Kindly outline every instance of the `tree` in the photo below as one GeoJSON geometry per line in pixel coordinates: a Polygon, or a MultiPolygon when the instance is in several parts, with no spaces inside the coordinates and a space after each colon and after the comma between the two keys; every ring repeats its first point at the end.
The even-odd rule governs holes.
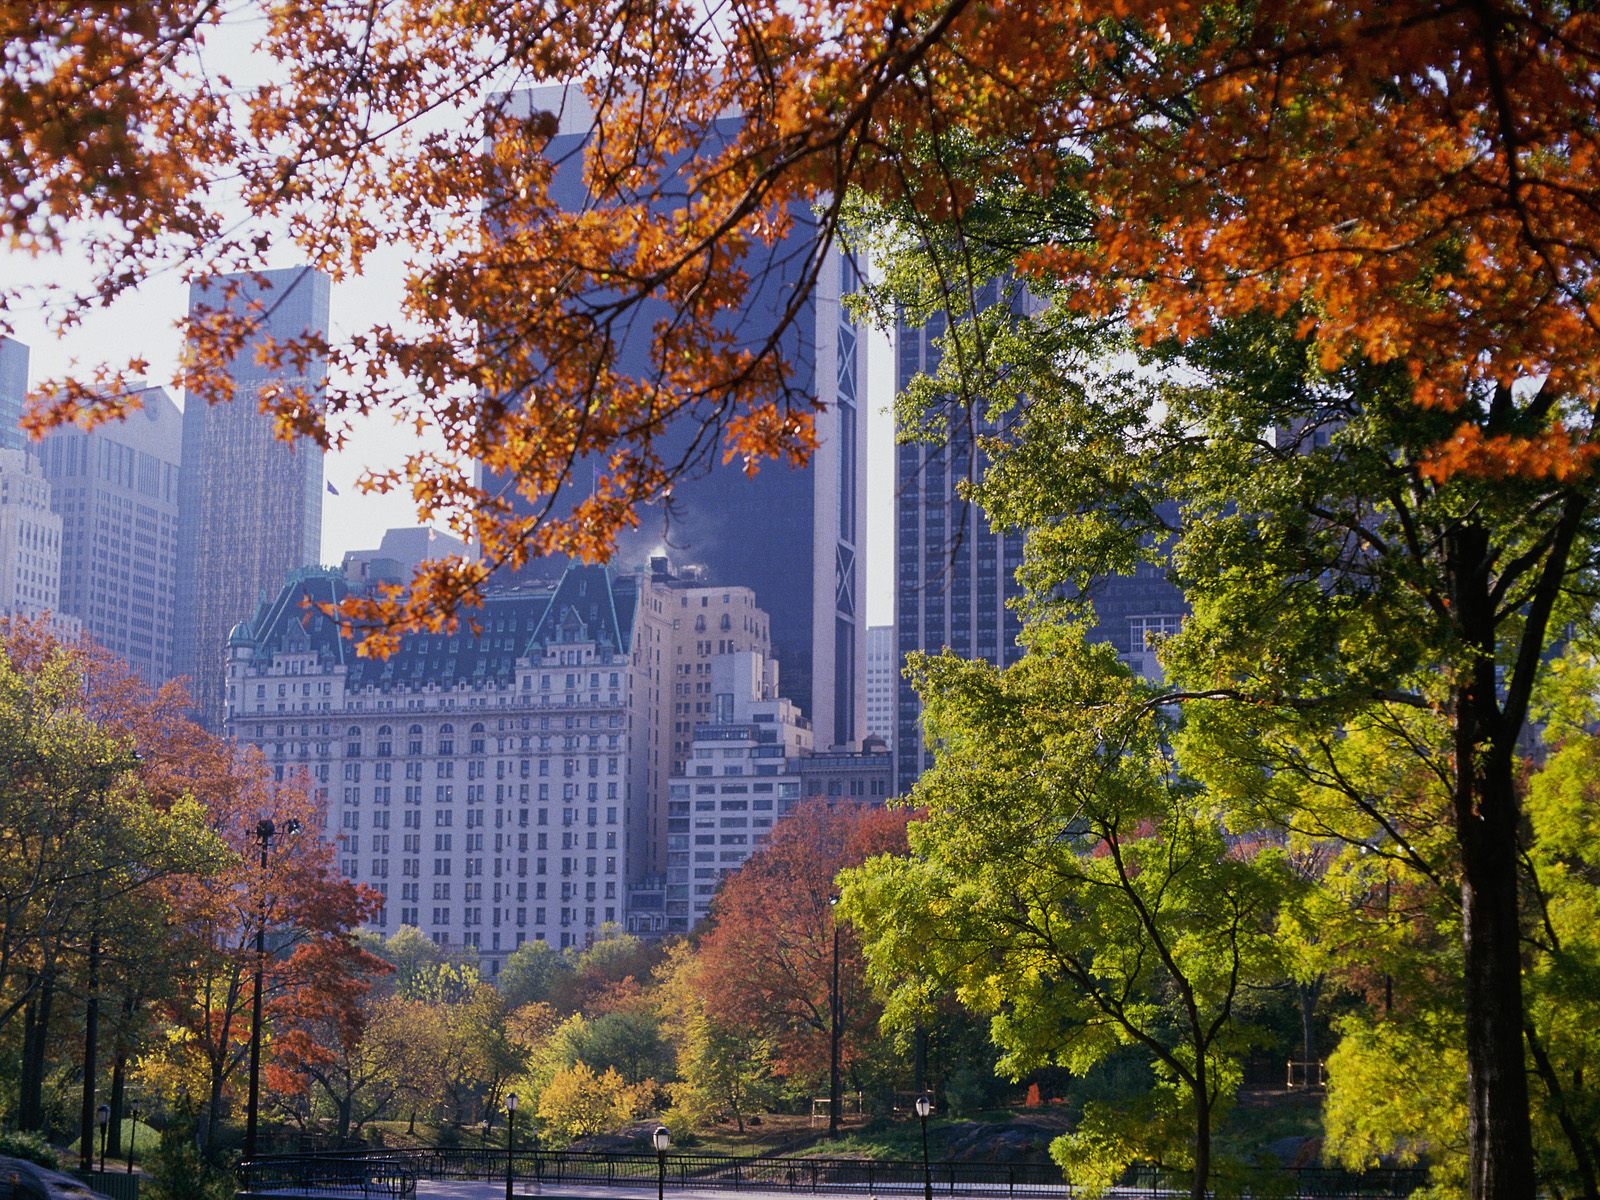
{"type": "Polygon", "coordinates": [[[732,1119],[743,1133],[747,1116],[766,1110],[778,1092],[772,1072],[774,1049],[770,1038],[758,1032],[711,1016],[699,975],[700,963],[685,942],[672,946],[657,975],[656,1005],[674,1046],[677,1081],[670,1085],[673,1111],[689,1129],[703,1128],[716,1121],[732,1119]]]}
{"type": "Polygon", "coordinates": [[[966,1006],[989,1016],[1002,1070],[1014,1078],[1042,1066],[1062,1066],[1081,1077],[1123,1047],[1134,1047],[1154,1070],[1155,1086],[1140,1105],[1089,1105],[1079,1126],[1051,1147],[1072,1182],[1097,1194],[1116,1184],[1126,1166],[1140,1159],[1190,1166],[1195,1200],[1215,1186],[1212,1132],[1241,1078],[1239,1060],[1251,1037],[1238,1011],[1245,990],[1280,980],[1284,968],[1273,936],[1277,906],[1290,881],[1279,853],[1225,838],[1218,806],[1186,778],[1168,750],[1169,721],[1147,705],[1152,693],[1118,665],[1110,647],[1087,645],[1082,628],[1034,629],[1028,653],[1008,670],[947,656],[912,660],[936,763],[910,796],[928,815],[910,828],[911,855],[876,859],[843,874],[842,910],[864,939],[872,981],[889,996],[889,1018],[906,1025],[921,1017],[931,993],[949,987],[966,1006]]]}
{"type": "Polygon", "coordinates": [[[582,1061],[556,1074],[539,1094],[537,1114],[547,1129],[561,1137],[575,1139],[613,1130],[643,1112],[654,1090],[653,1080],[630,1087],[615,1070],[608,1069],[598,1074],[582,1061]]]}
{"type": "MultiPolygon", "coordinates": [[[[712,904],[713,927],[701,943],[699,980],[710,1016],[724,1024],[769,1035],[777,1048],[776,1069],[795,1080],[828,1078],[832,1061],[849,1070],[863,1062],[876,1020],[876,1007],[865,982],[859,945],[850,931],[837,928],[834,918],[835,877],[841,869],[881,853],[904,852],[908,813],[851,802],[831,804],[821,800],[801,802],[773,828],[769,843],[724,881],[712,904]],[[832,1045],[834,1000],[838,1002],[839,1045],[832,1045]]],[[[830,1106],[830,1136],[836,1136],[841,1096],[833,1094],[830,1106]]]]}
{"type": "MultiPolygon", "coordinates": [[[[807,295],[834,239],[849,186],[904,209],[915,226],[963,221],[992,182],[1034,202],[1074,181],[1086,221],[1018,240],[1011,260],[1032,285],[1066,285],[1074,309],[1127,322],[1142,339],[1187,338],[1242,318],[1288,319],[1319,371],[1366,363],[1388,371],[1393,400],[1416,406],[1403,460],[1422,485],[1460,477],[1454,497],[1505,476],[1530,482],[1545,533],[1503,558],[1471,519],[1453,526],[1434,593],[1477,671],[1454,675],[1461,754],[1457,816],[1466,852],[1469,1106],[1475,1196],[1534,1191],[1505,855],[1516,813],[1505,781],[1526,678],[1541,654],[1548,593],[1565,571],[1595,454],[1592,419],[1600,334],[1588,282],[1595,278],[1600,18],[1583,7],[1541,3],[1180,6],[1137,0],[1095,4],[860,3],[798,13],[776,4],[743,3],[727,28],[688,5],[633,10],[529,4],[267,5],[256,60],[272,65],[262,86],[236,89],[206,70],[202,52],[228,10],[210,3],[110,6],[81,1],[7,16],[0,228],[23,253],[87,247],[98,271],[91,286],[54,293],[59,320],[126,293],[158,270],[256,269],[284,247],[339,278],[358,273],[377,246],[401,246],[409,266],[402,313],[327,349],[334,375],[358,381],[319,400],[287,390],[266,400],[285,432],[336,443],[344,414],[387,408],[447,443],[371,473],[371,488],[410,487],[424,511],[476,536],[483,558],[423,567],[411,592],[352,601],[371,652],[391,649],[398,629],[441,627],[500,564],[556,549],[603,557],[635,510],[717,453],[748,463],[809,454],[812,410],[784,356],[784,332],[744,345],[726,323],[798,211],[818,210],[815,249],[802,255],[793,294],[807,295]],[[507,96],[519,81],[582,77],[598,130],[585,150],[586,206],[570,213],[554,202],[548,148],[556,114],[520,112],[507,96]],[[1533,585],[1504,706],[1488,687],[1518,579],[1533,585]],[[583,460],[603,464],[592,493],[569,518],[553,516],[550,501],[583,460]],[[615,354],[632,324],[649,330],[650,373],[625,374],[615,354]],[[516,480],[530,514],[475,482],[478,463],[516,480]],[[691,453],[670,455],[661,436],[675,421],[691,427],[691,453]],[[1509,588],[1475,582],[1510,563],[1509,588]]],[[[89,420],[129,405],[117,373],[43,387],[41,421],[89,420]]],[[[191,331],[194,396],[223,398],[222,364],[250,318],[203,313],[191,331]]],[[[300,343],[268,348],[267,358],[293,359],[323,348],[300,343]]],[[[1316,415],[1311,390],[1293,420],[1316,415]]]]}

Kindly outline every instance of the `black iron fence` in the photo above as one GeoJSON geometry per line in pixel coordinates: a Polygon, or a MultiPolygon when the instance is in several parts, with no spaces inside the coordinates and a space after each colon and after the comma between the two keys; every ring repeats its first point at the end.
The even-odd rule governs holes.
{"type": "MultiPolygon", "coordinates": [[[[667,1187],[806,1193],[919,1194],[930,1181],[936,1197],[1068,1196],[1071,1192],[1057,1166],[1042,1163],[938,1162],[925,1169],[920,1161],[809,1157],[745,1157],[679,1152],[666,1156],[665,1182],[667,1187]]],[[[509,1161],[504,1149],[438,1147],[411,1149],[375,1149],[267,1157],[240,1165],[241,1194],[280,1193],[296,1183],[325,1189],[317,1194],[382,1197],[414,1195],[416,1179],[500,1180],[505,1177],[509,1161]]],[[[1289,1168],[1252,1171],[1246,1176],[1218,1175],[1214,1192],[1264,1200],[1403,1200],[1427,1182],[1423,1169],[1395,1168],[1356,1173],[1330,1168],[1289,1168]]],[[[509,1167],[519,1185],[598,1187],[654,1187],[660,1167],[654,1154],[519,1149],[510,1156],[509,1167]]],[[[1189,1194],[1192,1180],[1186,1172],[1150,1167],[1130,1168],[1114,1191],[1119,1198],[1160,1200],[1189,1194]]]]}
{"type": "Polygon", "coordinates": [[[120,1171],[80,1171],[72,1173],[87,1186],[113,1200],[138,1200],[140,1176],[120,1171]]]}
{"type": "Polygon", "coordinates": [[[257,1197],[310,1196],[359,1200],[409,1200],[416,1195],[417,1173],[410,1163],[390,1153],[357,1152],[353,1154],[276,1156],[241,1163],[238,1168],[239,1200],[253,1200],[257,1197]]]}

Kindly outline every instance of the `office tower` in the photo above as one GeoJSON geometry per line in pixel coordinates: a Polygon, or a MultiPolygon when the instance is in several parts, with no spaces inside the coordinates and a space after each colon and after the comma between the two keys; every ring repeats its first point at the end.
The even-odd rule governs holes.
{"type": "Polygon", "coordinates": [[[869,736],[876,737],[892,748],[895,734],[895,701],[898,688],[899,659],[895,647],[895,629],[893,625],[869,627],[867,632],[865,685],[866,691],[866,727],[869,736]]]}
{"type": "Polygon", "coordinates": [[[141,407],[122,421],[105,423],[88,432],[72,428],[55,430],[39,446],[39,456],[52,490],[52,506],[61,519],[61,611],[78,619],[92,640],[119,656],[154,688],[171,677],[177,546],[182,415],[164,389],[154,386],[138,392],[141,407]]]}
{"type": "MultiPolygon", "coordinates": [[[[968,423],[952,420],[948,439],[942,444],[903,443],[896,448],[896,675],[909,652],[951,652],[1005,666],[1021,658],[1019,614],[1008,605],[1021,591],[1015,576],[1023,555],[1023,535],[993,532],[982,510],[958,496],[957,487],[964,479],[980,477],[985,465],[968,423]]],[[[1160,672],[1147,635],[1174,632],[1188,610],[1181,590],[1160,567],[1140,563],[1134,575],[1096,580],[1092,596],[1097,620],[1090,640],[1111,642],[1131,668],[1150,677],[1160,672]]],[[[905,793],[933,760],[922,741],[920,700],[907,680],[897,679],[894,747],[897,791],[905,793]]],[[[945,331],[942,313],[920,329],[900,322],[897,329],[897,391],[903,391],[916,376],[938,370],[938,348],[934,343],[945,331]]],[[[992,284],[980,302],[996,303],[999,293],[992,284]]],[[[995,431],[980,425],[978,435],[995,431]]]]}
{"type": "Polygon", "coordinates": [[[0,615],[36,617],[59,610],[62,533],[62,520],[51,508],[51,488],[35,456],[20,449],[0,448],[0,615]]]}
{"type": "Polygon", "coordinates": [[[402,924],[416,925],[442,944],[473,945],[491,977],[517,945],[536,938],[561,947],[587,944],[605,923],[623,921],[627,885],[647,869],[645,732],[660,688],[653,654],[639,634],[645,618],[640,577],[613,578],[605,568],[572,566],[559,581],[491,590],[474,616],[480,631],[408,635],[389,659],[362,658],[313,604],[337,603],[355,586],[340,571],[302,569],[234,629],[227,642],[227,732],[261,749],[279,779],[304,771],[328,807],[328,828],[344,876],[369,884],[387,898],[374,927],[391,934],[402,924]]]}
{"type": "Polygon", "coordinates": [[[273,417],[261,411],[261,394],[267,387],[321,389],[325,367],[316,360],[301,374],[260,364],[257,352],[268,339],[283,342],[312,333],[327,336],[330,281],[306,267],[253,275],[222,276],[191,286],[190,314],[227,304],[254,317],[255,333],[225,368],[235,384],[232,402],[209,406],[190,397],[183,416],[174,672],[190,677],[196,717],[209,728],[220,729],[223,712],[223,651],[230,628],[253,611],[262,594],[276,595],[290,570],[320,561],[323,451],[310,442],[287,443],[275,437],[273,417]]]}
{"type": "Polygon", "coordinates": [[[29,355],[28,347],[8,337],[0,336],[0,449],[25,449],[26,439],[19,427],[28,387],[29,355]]]}
{"type": "MultiPolygon", "coordinates": [[[[819,284],[781,343],[803,386],[825,406],[817,416],[818,450],[803,471],[769,461],[753,479],[718,459],[704,474],[674,483],[670,519],[656,507],[640,512],[640,528],[622,539],[613,562],[631,570],[667,546],[676,560],[703,564],[716,584],[749,587],[772,623],[772,652],[779,662],[784,691],[812,720],[818,746],[856,746],[865,733],[864,659],[865,655],[864,482],[866,339],[841,308],[839,298],[855,289],[854,267],[837,252],[826,261],[819,284]]],[[[796,210],[794,231],[778,246],[751,251],[752,290],[741,310],[728,316],[744,347],[764,344],[792,299],[805,240],[816,233],[809,211],[796,210]]],[[[580,149],[592,125],[592,112],[579,87],[552,86],[518,94],[517,103],[560,114],[559,130],[547,153],[559,166],[551,192],[556,202],[572,210],[586,203],[580,149]]],[[[622,368],[643,377],[651,372],[645,345],[654,310],[648,310],[618,343],[622,368]]],[[[668,460],[693,431],[682,429],[667,434],[668,460]]]]}

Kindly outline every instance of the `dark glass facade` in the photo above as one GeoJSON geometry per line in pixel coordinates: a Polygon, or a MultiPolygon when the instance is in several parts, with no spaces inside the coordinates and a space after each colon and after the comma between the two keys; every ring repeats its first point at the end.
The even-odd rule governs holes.
{"type": "MultiPolygon", "coordinates": [[[[863,568],[859,563],[865,531],[860,505],[864,466],[859,451],[866,435],[858,385],[865,377],[865,344],[837,301],[856,286],[851,264],[837,253],[824,266],[819,288],[784,335],[781,346],[799,388],[819,398],[827,408],[816,416],[821,447],[804,470],[769,461],[751,478],[735,464],[722,464],[720,447],[705,464],[674,485],[670,505],[652,505],[639,513],[639,527],[621,538],[612,564],[624,571],[644,566],[652,555],[668,554],[675,563],[702,565],[707,584],[749,587],[771,618],[771,648],[780,668],[780,689],[813,721],[819,745],[857,745],[865,729],[863,568]]],[[[753,283],[745,304],[726,318],[742,346],[763,345],[790,304],[815,223],[808,210],[796,210],[793,232],[772,249],[757,249],[747,267],[753,283]]],[[[560,130],[547,153],[560,164],[551,190],[557,202],[571,210],[587,204],[581,152],[591,119],[578,90],[556,87],[522,94],[521,102],[562,114],[560,130]]],[[[650,328],[666,309],[644,306],[619,339],[618,360],[622,370],[639,377],[651,375],[650,328]]],[[[667,461],[687,448],[697,430],[686,427],[668,431],[660,443],[667,461]]],[[[539,563],[523,572],[534,577],[557,575],[564,563],[539,563]]]]}

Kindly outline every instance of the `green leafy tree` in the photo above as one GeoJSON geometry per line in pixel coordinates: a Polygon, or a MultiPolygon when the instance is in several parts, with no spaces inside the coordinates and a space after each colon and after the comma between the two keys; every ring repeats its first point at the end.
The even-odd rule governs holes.
{"type": "Polygon", "coordinates": [[[659,970],[655,1001],[664,1027],[670,1031],[678,1080],[669,1087],[673,1111],[688,1129],[703,1129],[719,1121],[732,1120],[743,1133],[747,1116],[766,1110],[777,1098],[778,1088],[773,1072],[774,1044],[761,1032],[713,1017],[706,1002],[695,956],[685,942],[668,949],[668,957],[659,970]]]}
{"type": "Polygon", "coordinates": [[[1013,1077],[1052,1064],[1083,1076],[1125,1047],[1135,1047],[1153,1070],[1154,1086],[1137,1105],[1089,1105],[1080,1126],[1052,1146],[1074,1184],[1098,1193],[1111,1186],[1128,1164],[1145,1158],[1190,1166],[1197,1199],[1213,1185],[1213,1130],[1240,1081],[1239,1059],[1251,1037],[1238,1012],[1243,990],[1280,979],[1283,967],[1272,931],[1276,908],[1290,880],[1277,851],[1227,839],[1215,803],[1180,774],[1168,751],[1169,720],[1106,646],[1087,645],[1081,627],[1037,626],[1026,657],[1006,670],[949,656],[912,660],[936,762],[910,797],[928,815],[910,827],[911,856],[879,858],[843,874],[842,910],[861,933],[873,982],[889,996],[887,1019],[905,1023],[919,1018],[934,987],[952,987],[963,1004],[989,1015],[1002,1069],[1013,1077]]]}

